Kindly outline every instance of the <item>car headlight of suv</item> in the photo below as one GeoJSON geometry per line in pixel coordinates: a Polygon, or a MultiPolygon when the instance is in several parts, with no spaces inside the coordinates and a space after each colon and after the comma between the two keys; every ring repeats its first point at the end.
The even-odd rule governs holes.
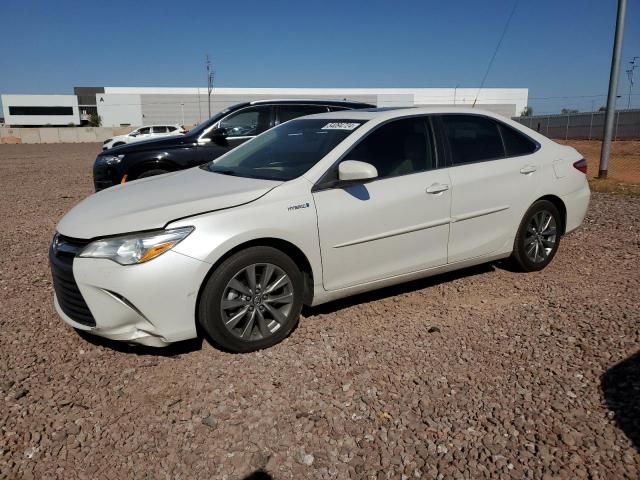
{"type": "Polygon", "coordinates": [[[117,164],[124,158],[124,154],[120,154],[122,155],[100,155],[98,158],[97,162],[101,164],[108,165],[113,165],[117,164]]]}
{"type": "Polygon", "coordinates": [[[96,240],[85,247],[80,254],[79,257],[108,259],[123,265],[130,265],[144,263],[157,257],[175,246],[193,231],[195,227],[183,227],[174,229],[162,230],[96,240]]]}

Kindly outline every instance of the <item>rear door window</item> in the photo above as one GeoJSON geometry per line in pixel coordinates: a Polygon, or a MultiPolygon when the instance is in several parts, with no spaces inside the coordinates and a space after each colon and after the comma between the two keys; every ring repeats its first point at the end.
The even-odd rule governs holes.
{"type": "Polygon", "coordinates": [[[153,133],[167,133],[167,127],[165,126],[154,126],[153,129],[153,133]]]}
{"type": "Polygon", "coordinates": [[[497,122],[489,118],[477,115],[465,115],[453,114],[441,116],[444,132],[450,147],[453,165],[459,165],[463,164],[505,158],[505,152],[499,127],[497,122]]]}

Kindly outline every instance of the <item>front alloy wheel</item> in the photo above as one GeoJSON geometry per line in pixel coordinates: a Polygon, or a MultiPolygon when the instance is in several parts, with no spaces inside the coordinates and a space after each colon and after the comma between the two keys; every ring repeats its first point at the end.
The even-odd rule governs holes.
{"type": "Polygon", "coordinates": [[[296,327],[302,306],[303,290],[303,275],[293,260],[283,252],[271,247],[259,246],[248,248],[232,255],[218,266],[204,285],[198,307],[198,321],[213,343],[226,350],[236,352],[247,352],[269,347],[283,340],[296,327]]]}
{"type": "Polygon", "coordinates": [[[293,306],[294,296],[292,281],[282,269],[270,263],[250,265],[238,272],[229,282],[224,291],[221,302],[221,315],[225,326],[230,333],[236,337],[245,340],[263,340],[274,334],[285,324],[293,306]]]}

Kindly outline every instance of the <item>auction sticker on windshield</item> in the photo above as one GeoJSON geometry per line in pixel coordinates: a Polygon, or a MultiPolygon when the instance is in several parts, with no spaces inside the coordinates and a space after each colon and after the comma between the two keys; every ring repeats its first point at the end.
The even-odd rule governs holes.
{"type": "Polygon", "coordinates": [[[353,130],[357,128],[357,127],[361,125],[360,123],[355,123],[335,122],[331,122],[322,127],[323,130],[353,130]]]}

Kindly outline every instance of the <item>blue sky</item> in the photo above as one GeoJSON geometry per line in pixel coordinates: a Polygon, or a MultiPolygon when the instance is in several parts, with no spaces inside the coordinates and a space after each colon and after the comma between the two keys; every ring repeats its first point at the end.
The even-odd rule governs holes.
{"type": "MultiPolygon", "coordinates": [[[[0,58],[0,93],[72,93],[73,86],[205,86],[204,56],[210,52],[216,68],[216,86],[239,87],[449,87],[478,87],[513,4],[513,0],[407,1],[300,1],[177,1],[43,1],[24,0],[3,3],[1,25],[4,48],[0,58]]],[[[563,107],[589,110],[593,100],[596,107],[605,103],[617,2],[613,0],[521,0],[485,85],[489,87],[529,87],[530,103],[538,114],[557,111],[563,107]]],[[[640,0],[629,0],[623,53],[623,71],[632,56],[640,54],[640,0]]],[[[636,93],[632,102],[640,107],[640,68],[636,70],[636,93]]],[[[627,79],[622,71],[619,93],[625,95],[620,104],[626,105],[627,79]]]]}

